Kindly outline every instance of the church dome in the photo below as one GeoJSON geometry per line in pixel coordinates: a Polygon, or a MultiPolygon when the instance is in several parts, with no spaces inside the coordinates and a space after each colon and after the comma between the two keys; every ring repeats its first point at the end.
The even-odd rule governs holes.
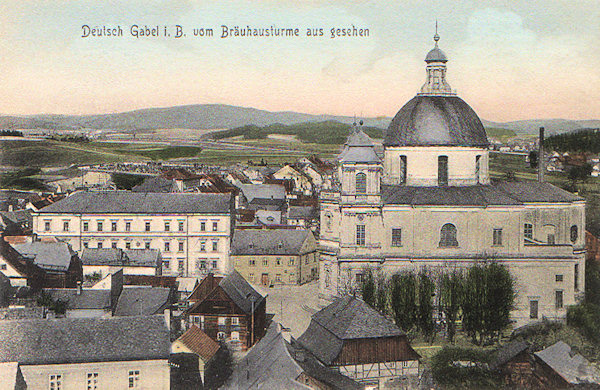
{"type": "Polygon", "coordinates": [[[385,134],[384,146],[469,146],[484,147],[488,145],[487,135],[481,121],[473,109],[459,97],[454,96],[417,95],[400,109],[391,122],[385,134]]]}
{"type": "Polygon", "coordinates": [[[429,63],[430,62],[447,62],[448,60],[444,52],[436,45],[427,55],[425,59],[425,62],[429,63]]]}

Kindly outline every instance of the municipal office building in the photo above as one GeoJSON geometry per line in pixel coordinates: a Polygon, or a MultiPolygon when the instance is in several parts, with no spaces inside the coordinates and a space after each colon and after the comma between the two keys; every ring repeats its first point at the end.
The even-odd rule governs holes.
{"type": "Polygon", "coordinates": [[[481,121],[473,109],[450,88],[446,72],[447,57],[438,46],[439,36],[435,33],[435,47],[425,56],[427,80],[417,95],[401,107],[385,133],[383,157],[377,154],[373,142],[360,128],[354,128],[338,158],[337,188],[321,193],[320,268],[320,293],[323,298],[331,299],[353,289],[367,266],[392,274],[402,270],[427,268],[438,271],[467,267],[480,260],[487,259],[506,265],[516,280],[517,296],[512,316],[516,326],[546,318],[564,318],[567,305],[575,304],[584,291],[585,202],[582,198],[544,182],[490,180],[488,139],[481,121]]]}

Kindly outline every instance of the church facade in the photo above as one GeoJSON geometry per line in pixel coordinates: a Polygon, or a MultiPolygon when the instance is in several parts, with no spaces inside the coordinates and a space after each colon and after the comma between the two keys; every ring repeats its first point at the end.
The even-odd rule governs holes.
{"type": "Polygon", "coordinates": [[[453,92],[446,78],[446,55],[438,46],[439,35],[435,34],[435,48],[426,55],[426,81],[419,93],[399,110],[386,131],[383,159],[376,153],[373,141],[359,128],[354,128],[338,158],[337,182],[335,188],[321,193],[320,266],[320,296],[328,301],[356,288],[365,268],[379,269],[389,274],[408,269],[418,270],[423,267],[436,271],[465,268],[480,260],[493,260],[507,266],[516,281],[517,296],[512,316],[516,327],[545,318],[558,319],[566,317],[566,307],[576,303],[582,296],[584,289],[585,245],[585,201],[581,198],[545,182],[491,181],[489,171],[488,139],[480,119],[471,107],[453,92]]]}

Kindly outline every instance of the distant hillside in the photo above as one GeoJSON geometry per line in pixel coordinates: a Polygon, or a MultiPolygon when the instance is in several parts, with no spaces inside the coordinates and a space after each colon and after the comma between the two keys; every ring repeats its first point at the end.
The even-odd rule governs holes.
{"type": "MultiPolygon", "coordinates": [[[[349,116],[315,115],[293,112],[273,112],[251,108],[214,104],[179,106],[163,108],[153,108],[113,114],[77,116],[53,115],[40,115],[20,117],[14,116],[0,116],[0,128],[31,128],[96,130],[101,129],[135,130],[185,128],[190,129],[206,129],[233,128],[248,125],[264,126],[278,123],[288,125],[305,122],[312,122],[335,121],[351,125],[355,118],[349,116]]],[[[388,126],[391,118],[364,118],[365,125],[383,128],[388,126]]]]}
{"type": "MultiPolygon", "coordinates": [[[[306,122],[318,122],[335,121],[349,125],[355,120],[352,116],[314,115],[288,111],[272,112],[253,108],[216,104],[200,104],[159,108],[151,108],[113,114],[74,116],[76,115],[43,115],[21,116],[0,115],[0,128],[19,128],[30,129],[37,128],[50,129],[89,130],[112,129],[128,131],[133,130],[174,129],[178,128],[193,129],[230,129],[248,125],[265,126],[276,124],[291,125],[306,122]]],[[[539,126],[544,126],[549,135],[587,128],[600,127],[600,120],[575,120],[553,119],[544,120],[537,119],[502,123],[482,120],[485,128],[499,128],[512,130],[519,134],[537,134],[539,126]]],[[[368,127],[387,128],[391,120],[389,116],[388,117],[361,118],[368,127]]]]}
{"type": "MultiPolygon", "coordinates": [[[[303,142],[321,144],[343,144],[347,139],[351,125],[334,121],[325,121],[321,122],[308,122],[291,125],[275,124],[261,127],[253,125],[249,125],[226,130],[208,133],[207,137],[214,139],[224,139],[234,137],[241,136],[245,139],[265,139],[271,134],[275,134],[294,135],[299,140],[303,142]]],[[[380,128],[367,126],[363,126],[362,130],[373,138],[383,138],[384,130],[380,128]]]]}

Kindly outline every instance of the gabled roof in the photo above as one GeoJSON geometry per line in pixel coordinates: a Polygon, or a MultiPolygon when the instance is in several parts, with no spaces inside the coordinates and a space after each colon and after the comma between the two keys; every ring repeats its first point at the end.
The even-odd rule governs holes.
{"type": "Polygon", "coordinates": [[[311,232],[307,230],[285,229],[243,229],[239,230],[235,230],[231,246],[231,255],[301,255],[303,246],[308,237],[311,232]]]}
{"type": "Polygon", "coordinates": [[[107,289],[82,289],[80,293],[76,288],[51,288],[49,289],[43,289],[55,300],[59,299],[64,302],[67,302],[67,309],[73,310],[82,309],[99,309],[110,310],[111,306],[111,291],[107,289]]]}
{"type": "Polygon", "coordinates": [[[31,242],[15,244],[11,246],[23,256],[32,259],[34,264],[45,270],[54,271],[67,271],[71,263],[73,253],[68,244],[63,242],[31,242]]]}
{"type": "Polygon", "coordinates": [[[496,352],[496,360],[492,363],[491,368],[496,369],[501,367],[517,356],[521,353],[529,348],[529,344],[523,341],[514,341],[500,347],[496,352]]]}
{"type": "MultiPolygon", "coordinates": [[[[346,340],[359,339],[380,339],[405,335],[397,326],[363,301],[351,296],[337,298],[334,302],[313,315],[308,328],[297,341],[310,351],[321,361],[326,364],[332,364],[340,354],[346,340]]],[[[411,359],[419,359],[418,355],[410,346],[407,352],[411,359]]]]}
{"type": "Polygon", "coordinates": [[[273,184],[240,184],[239,187],[248,202],[252,202],[255,198],[264,199],[286,199],[286,193],[284,185],[273,184]]]}
{"type": "Polygon", "coordinates": [[[317,218],[318,214],[317,210],[311,206],[290,206],[288,209],[288,219],[312,219],[317,218]]]}
{"type": "Polygon", "coordinates": [[[205,362],[209,361],[217,352],[221,346],[195,325],[192,326],[176,340],[180,342],[197,355],[205,362]]]}
{"type": "Polygon", "coordinates": [[[170,303],[170,289],[159,287],[134,287],[124,286],[118,299],[115,310],[114,316],[134,316],[160,314],[170,303]]]}
{"type": "Polygon", "coordinates": [[[231,194],[187,193],[138,193],[126,191],[114,191],[86,192],[77,192],[62,200],[37,211],[41,213],[74,213],[89,214],[98,213],[102,214],[121,213],[166,214],[195,213],[229,213],[231,194]]]}
{"type": "Polygon", "coordinates": [[[211,274],[207,275],[202,282],[198,284],[188,299],[192,298],[200,288],[206,288],[206,281],[210,280],[212,284],[215,283],[214,287],[203,296],[196,300],[193,306],[188,309],[188,312],[193,312],[199,306],[219,287],[223,290],[228,297],[245,313],[249,315],[258,308],[264,297],[257,292],[236,270],[224,277],[216,277],[211,274]],[[254,305],[252,302],[254,299],[254,305]]]}
{"type": "Polygon", "coordinates": [[[170,352],[169,330],[163,315],[119,318],[74,318],[0,321],[0,362],[17,362],[22,365],[64,364],[94,362],[168,359],[170,352]]]}
{"type": "Polygon", "coordinates": [[[600,384],[600,374],[597,369],[592,366],[585,358],[578,354],[572,352],[571,347],[562,341],[558,342],[543,350],[535,353],[535,356],[545,363],[568,383],[573,385],[580,384],[591,383],[600,384]]]}

